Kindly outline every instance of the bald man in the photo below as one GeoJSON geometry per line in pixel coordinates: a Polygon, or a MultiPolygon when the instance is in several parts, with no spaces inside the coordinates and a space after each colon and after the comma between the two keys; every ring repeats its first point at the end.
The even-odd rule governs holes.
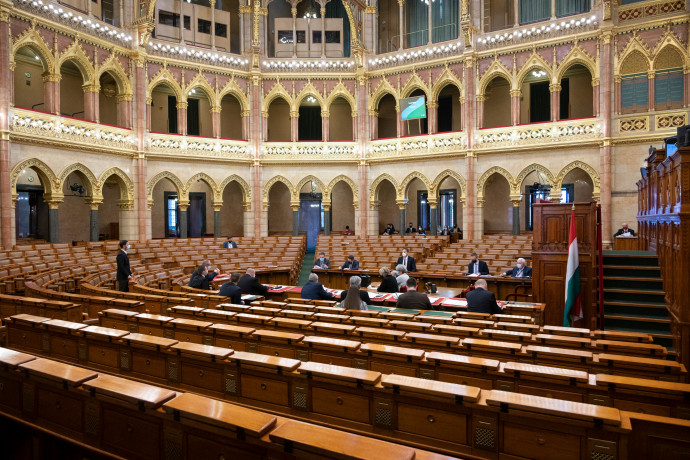
{"type": "Polygon", "coordinates": [[[635,236],[635,234],[634,230],[629,228],[627,223],[623,223],[621,228],[614,234],[614,238],[620,236],[626,237],[631,236],[635,236]]]}

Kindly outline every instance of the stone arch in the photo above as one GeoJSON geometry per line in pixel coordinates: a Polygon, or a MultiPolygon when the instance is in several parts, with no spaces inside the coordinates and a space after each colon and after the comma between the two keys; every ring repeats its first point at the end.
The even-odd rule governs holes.
{"type": "Polygon", "coordinates": [[[652,68],[653,63],[651,58],[651,54],[646,46],[641,42],[637,36],[631,39],[626,46],[623,52],[617,55],[614,68],[614,75],[619,76],[626,75],[632,73],[640,73],[645,72],[652,68]]]}
{"type": "Polygon", "coordinates": [[[562,186],[562,182],[568,173],[573,170],[579,168],[589,175],[592,180],[593,186],[593,195],[597,201],[600,194],[600,177],[598,172],[591,166],[581,161],[576,160],[563,167],[554,180],[554,184],[559,190],[562,186]]]}
{"type": "Polygon", "coordinates": [[[56,74],[60,74],[60,70],[63,64],[69,61],[73,62],[80,71],[83,79],[83,85],[98,84],[94,77],[95,73],[94,68],[84,51],[78,42],[74,42],[70,47],[57,57],[55,72],[56,74]]]}
{"type": "Polygon", "coordinates": [[[661,70],[676,67],[687,68],[686,59],[684,51],[675,44],[673,43],[669,43],[659,50],[654,57],[653,66],[653,70],[661,70]],[[678,63],[678,65],[660,67],[667,64],[661,60],[670,60],[678,63]]]}
{"type": "Polygon", "coordinates": [[[277,175],[268,180],[265,184],[262,191],[262,200],[264,208],[266,209],[268,205],[268,198],[270,190],[277,182],[281,182],[286,185],[290,193],[291,198],[295,196],[294,188],[289,180],[284,177],[280,175],[277,175]]]}
{"type": "Polygon", "coordinates": [[[94,81],[98,82],[103,74],[107,72],[113,77],[117,85],[118,91],[118,95],[132,95],[132,88],[129,77],[123,69],[117,56],[112,54],[102,65],[98,67],[95,74],[94,81]]]}
{"type": "Polygon", "coordinates": [[[555,185],[555,180],[553,175],[550,170],[542,165],[535,163],[533,163],[522,170],[519,174],[515,180],[514,188],[518,190],[512,190],[511,193],[515,193],[519,194],[520,192],[519,188],[524,180],[530,172],[536,171],[546,176],[548,182],[553,188],[555,185]]]}
{"type": "Polygon", "coordinates": [[[400,93],[400,97],[403,98],[407,97],[414,91],[418,89],[423,91],[429,102],[430,91],[426,84],[422,81],[418,74],[415,73],[406,83],[400,93]]]}
{"type": "Polygon", "coordinates": [[[222,199],[218,188],[214,180],[209,176],[205,173],[201,172],[191,176],[185,185],[185,190],[190,190],[194,182],[199,180],[203,181],[208,185],[212,192],[214,201],[221,201],[222,199]]]}
{"type": "Polygon", "coordinates": [[[345,175],[339,175],[331,180],[326,188],[326,192],[325,194],[328,198],[328,200],[324,199],[323,201],[326,202],[326,201],[330,202],[330,196],[336,184],[340,182],[344,182],[349,186],[352,191],[353,197],[353,202],[355,210],[358,209],[359,197],[359,193],[357,185],[351,178],[345,175]]]}
{"type": "Polygon", "coordinates": [[[369,99],[370,103],[369,108],[370,111],[374,111],[378,110],[378,106],[380,101],[385,95],[389,94],[393,96],[396,102],[396,107],[399,103],[399,98],[398,93],[394,87],[389,83],[387,79],[383,78],[377,87],[371,95],[369,99]]]}
{"type": "Polygon", "coordinates": [[[285,100],[291,108],[293,105],[293,101],[292,97],[283,86],[279,81],[271,89],[262,99],[262,112],[267,113],[269,108],[271,104],[275,99],[279,97],[285,100]]]}
{"type": "Polygon", "coordinates": [[[291,111],[298,111],[301,104],[304,99],[309,96],[313,96],[317,101],[323,112],[325,108],[325,102],[322,94],[310,83],[304,86],[298,95],[294,98],[292,107],[291,111]]]}
{"type": "Polygon", "coordinates": [[[200,72],[185,88],[183,92],[184,97],[183,101],[187,101],[190,92],[199,87],[205,94],[208,99],[210,105],[212,109],[216,107],[216,103],[217,99],[215,90],[212,87],[208,81],[200,72]]]}
{"type": "Polygon", "coordinates": [[[236,83],[234,79],[230,79],[226,84],[218,93],[216,101],[216,106],[220,107],[222,101],[225,96],[229,94],[236,98],[240,105],[242,111],[249,111],[249,101],[247,96],[242,90],[238,84],[236,83]]]}
{"type": "Polygon", "coordinates": [[[498,166],[494,166],[483,173],[479,179],[477,183],[477,196],[479,200],[483,200],[484,196],[484,191],[486,182],[490,176],[496,173],[501,175],[505,177],[509,184],[511,190],[511,194],[515,194],[515,180],[509,172],[503,168],[498,166]]]}
{"type": "Polygon", "coordinates": [[[299,195],[302,188],[306,183],[311,181],[316,183],[319,187],[323,195],[328,189],[321,180],[316,177],[312,175],[308,175],[300,180],[296,186],[292,190],[291,196],[293,201],[299,201],[300,198],[299,195]]]}
{"type": "Polygon", "coordinates": [[[14,62],[14,57],[20,49],[28,46],[35,52],[42,64],[44,72],[53,72],[55,68],[55,61],[54,56],[50,49],[36,29],[30,29],[13,42],[10,59],[14,62]]]}
{"type": "Polygon", "coordinates": [[[461,95],[463,90],[462,83],[460,79],[447,68],[446,68],[439,77],[434,84],[431,90],[430,100],[437,104],[438,98],[442,90],[447,86],[452,85],[456,87],[461,95]]]}
{"type": "Polygon", "coordinates": [[[62,188],[69,175],[74,172],[79,172],[87,179],[87,183],[83,184],[86,188],[87,194],[92,196],[94,199],[101,198],[100,192],[101,186],[98,180],[89,168],[79,163],[75,163],[62,170],[57,179],[57,183],[60,190],[62,190],[62,188]]]}
{"type": "Polygon", "coordinates": [[[379,187],[383,181],[387,181],[391,183],[396,191],[399,189],[399,185],[397,181],[393,177],[386,173],[380,175],[371,183],[369,195],[370,199],[370,204],[373,208],[374,203],[379,200],[379,187]]]}
{"type": "Polygon", "coordinates": [[[133,204],[134,196],[134,183],[124,171],[117,167],[113,167],[106,170],[100,175],[98,179],[99,195],[102,195],[102,189],[106,180],[113,175],[115,175],[120,178],[125,185],[125,188],[121,192],[121,200],[125,200],[133,204]]]}
{"type": "Polygon", "coordinates": [[[504,78],[508,83],[511,89],[515,86],[511,72],[499,60],[494,60],[482,77],[480,78],[477,90],[477,96],[485,96],[488,85],[497,77],[504,78]]]}
{"type": "Polygon", "coordinates": [[[356,109],[357,105],[354,97],[346,87],[342,83],[338,83],[328,96],[325,101],[321,109],[330,113],[330,106],[338,97],[342,97],[344,99],[349,103],[352,110],[353,117],[356,116],[356,109]]]}
{"type": "Polygon", "coordinates": [[[558,68],[556,75],[556,82],[560,83],[566,71],[573,66],[578,64],[588,69],[591,75],[593,80],[597,80],[599,77],[599,67],[595,61],[577,45],[570,50],[570,51],[562,61],[558,68]]]}
{"type": "Polygon", "coordinates": [[[151,98],[153,90],[160,84],[165,84],[171,88],[175,94],[178,102],[186,100],[186,96],[184,98],[182,89],[174,77],[167,68],[162,68],[149,82],[146,93],[147,98],[151,98]]]}
{"type": "Polygon", "coordinates": [[[450,169],[446,169],[437,175],[431,185],[431,189],[429,189],[429,196],[437,196],[441,184],[446,178],[450,177],[456,180],[460,186],[461,190],[460,191],[461,194],[460,199],[464,200],[466,196],[466,179],[456,172],[450,169]]]}
{"type": "Polygon", "coordinates": [[[168,171],[164,171],[157,174],[150,179],[147,183],[147,199],[149,203],[153,203],[153,190],[155,186],[161,179],[166,178],[170,180],[175,186],[178,193],[178,199],[181,203],[187,200],[187,190],[181,180],[174,174],[168,171]]]}
{"type": "Polygon", "coordinates": [[[16,198],[17,194],[16,188],[19,175],[27,168],[31,168],[36,171],[44,188],[44,195],[48,195],[54,197],[62,195],[62,191],[59,187],[59,182],[57,176],[47,164],[40,160],[35,158],[31,158],[18,163],[12,170],[10,178],[11,180],[10,187],[13,198],[16,198]]]}
{"type": "Polygon", "coordinates": [[[225,187],[234,181],[238,183],[243,193],[243,203],[246,210],[249,210],[251,206],[251,189],[248,183],[243,179],[239,175],[233,175],[226,177],[218,186],[218,193],[222,200],[222,197],[225,187]]]}
{"type": "Polygon", "coordinates": [[[413,171],[402,181],[397,189],[397,200],[404,200],[406,197],[406,190],[411,181],[416,178],[420,179],[425,185],[427,191],[431,190],[432,185],[426,177],[421,173],[417,171],[413,171]]]}
{"type": "Polygon", "coordinates": [[[535,52],[532,55],[526,62],[518,73],[513,82],[514,86],[510,89],[515,90],[519,90],[524,80],[529,72],[535,69],[546,71],[546,77],[549,82],[553,82],[554,76],[551,67],[540,55],[535,52]]]}

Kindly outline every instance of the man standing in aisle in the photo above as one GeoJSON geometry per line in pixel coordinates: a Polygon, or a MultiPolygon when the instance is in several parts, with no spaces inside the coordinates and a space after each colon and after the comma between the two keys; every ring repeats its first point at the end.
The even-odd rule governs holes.
{"type": "Polygon", "coordinates": [[[133,277],[130,267],[129,258],[126,251],[130,249],[132,245],[129,245],[127,240],[121,240],[119,243],[120,250],[116,257],[117,269],[116,274],[116,278],[118,285],[118,290],[121,292],[129,292],[129,282],[133,277]]]}

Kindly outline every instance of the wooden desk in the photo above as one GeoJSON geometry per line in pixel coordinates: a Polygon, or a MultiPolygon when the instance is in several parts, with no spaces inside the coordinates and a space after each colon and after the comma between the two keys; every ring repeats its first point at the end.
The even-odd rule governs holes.
{"type": "Polygon", "coordinates": [[[619,236],[614,238],[614,250],[627,251],[635,251],[639,249],[638,242],[638,237],[627,237],[619,236]]]}

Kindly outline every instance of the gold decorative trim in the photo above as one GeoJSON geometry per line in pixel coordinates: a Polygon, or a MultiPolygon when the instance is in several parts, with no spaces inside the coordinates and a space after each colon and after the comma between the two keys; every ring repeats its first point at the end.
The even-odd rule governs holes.
{"type": "Polygon", "coordinates": [[[655,116],[655,130],[661,130],[672,129],[683,126],[688,123],[688,112],[678,112],[676,113],[667,113],[655,116]]]}
{"type": "Polygon", "coordinates": [[[641,117],[636,117],[622,118],[618,120],[619,133],[638,132],[644,132],[649,131],[648,116],[643,116],[641,117]]]}

